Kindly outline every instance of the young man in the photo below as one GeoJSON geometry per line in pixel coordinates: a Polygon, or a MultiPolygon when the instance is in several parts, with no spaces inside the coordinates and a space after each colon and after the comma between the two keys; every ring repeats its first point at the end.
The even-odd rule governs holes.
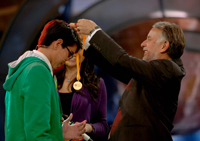
{"type": "MultiPolygon", "coordinates": [[[[3,86],[6,91],[5,102],[6,111],[5,124],[5,140],[8,141],[15,140],[40,141],[38,140],[45,141],[51,140],[56,141],[63,141],[63,139],[76,138],[80,138],[80,136],[84,131],[86,121],[72,126],[67,123],[70,121],[64,122],[63,128],[61,120],[62,118],[62,111],[60,105],[59,97],[56,88],[52,70],[64,64],[73,54],[80,46],[79,40],[73,30],[68,26],[66,22],[59,20],[52,20],[46,24],[44,28],[38,41],[38,50],[28,51],[26,52],[15,61],[8,64],[9,70],[6,80],[3,86]]],[[[72,119],[72,114],[69,119],[72,119]]]]}
{"type": "Polygon", "coordinates": [[[89,35],[87,39],[89,42],[90,46],[84,54],[93,59],[98,66],[116,78],[128,85],[119,102],[119,109],[112,126],[110,140],[113,141],[129,140],[140,141],[168,141],[172,140],[170,133],[173,127],[172,123],[177,109],[178,97],[181,85],[181,81],[185,74],[182,62],[180,58],[184,51],[185,43],[184,35],[182,29],[174,23],[162,22],[155,23],[149,33],[146,40],[140,45],[143,49],[144,53],[143,59],[139,59],[131,56],[116,43],[92,21],[84,19],[80,19],[76,25],[72,23],[71,25],[81,34],[89,35]]]}

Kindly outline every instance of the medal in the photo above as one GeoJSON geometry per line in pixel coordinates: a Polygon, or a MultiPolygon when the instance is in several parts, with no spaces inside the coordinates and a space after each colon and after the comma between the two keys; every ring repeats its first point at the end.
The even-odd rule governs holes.
{"type": "MultiPolygon", "coordinates": [[[[77,69],[77,80],[78,81],[74,82],[73,87],[75,90],[80,90],[82,87],[82,83],[79,81],[81,78],[80,74],[81,62],[79,62],[79,54],[77,51],[76,55],[76,59],[77,69]]],[[[83,40],[82,55],[83,55],[85,41],[86,39],[86,35],[83,35],[83,40]]],[[[82,62],[81,58],[80,59],[82,62]]]]}
{"type": "Polygon", "coordinates": [[[75,90],[80,90],[82,88],[82,84],[79,80],[81,79],[80,72],[79,59],[79,54],[77,51],[76,56],[77,70],[77,80],[78,81],[74,82],[73,87],[75,90]]]}
{"type": "Polygon", "coordinates": [[[80,81],[76,81],[73,85],[73,88],[76,90],[80,90],[82,87],[82,83],[80,81]]]}

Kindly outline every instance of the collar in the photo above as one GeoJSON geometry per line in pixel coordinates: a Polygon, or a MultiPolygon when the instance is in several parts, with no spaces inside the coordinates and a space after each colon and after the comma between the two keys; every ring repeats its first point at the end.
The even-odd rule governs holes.
{"type": "Polygon", "coordinates": [[[40,56],[43,60],[44,60],[45,64],[46,62],[49,67],[51,71],[52,76],[53,76],[53,72],[51,64],[49,60],[42,52],[35,50],[33,50],[33,52],[40,56]]]}

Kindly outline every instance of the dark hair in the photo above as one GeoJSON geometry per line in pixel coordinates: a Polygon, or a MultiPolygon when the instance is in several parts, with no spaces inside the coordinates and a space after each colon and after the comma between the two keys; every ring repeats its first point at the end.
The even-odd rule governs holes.
{"type": "Polygon", "coordinates": [[[38,41],[38,45],[44,45],[49,46],[52,42],[57,40],[58,39],[62,39],[63,41],[62,47],[71,46],[75,44],[76,42],[78,50],[80,47],[81,49],[81,44],[77,35],[74,30],[72,30],[68,24],[65,21],[56,19],[55,20],[49,21],[44,27],[41,33],[40,37],[38,41]]]}
{"type": "MultiPolygon", "coordinates": [[[[85,58],[81,65],[81,69],[80,73],[81,77],[81,80],[80,80],[85,88],[87,88],[90,93],[91,96],[94,101],[96,101],[96,99],[98,96],[98,90],[99,86],[100,78],[95,72],[94,74],[94,67],[95,69],[94,63],[89,60],[90,59],[85,58]]],[[[64,79],[65,77],[66,66],[65,65],[63,69],[61,69],[55,73],[56,77],[57,77],[58,89],[62,88],[64,79]]],[[[80,91],[75,91],[77,92],[82,95],[84,95],[85,94],[80,91]]],[[[76,81],[76,80],[76,78],[69,83],[72,84],[76,81]]],[[[72,91],[74,92],[75,90],[71,86],[72,91]]]]}
{"type": "Polygon", "coordinates": [[[185,45],[185,40],[183,31],[179,26],[174,23],[165,22],[165,21],[163,22],[158,22],[153,25],[154,28],[158,28],[158,29],[162,30],[162,34],[164,38],[168,41],[169,41],[169,47],[167,51],[167,53],[172,59],[176,59],[181,57],[184,51],[185,45]]]}

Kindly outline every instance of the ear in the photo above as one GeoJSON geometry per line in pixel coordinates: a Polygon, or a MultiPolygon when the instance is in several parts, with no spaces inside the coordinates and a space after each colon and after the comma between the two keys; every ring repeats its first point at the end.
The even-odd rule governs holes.
{"type": "Polygon", "coordinates": [[[63,42],[63,40],[62,39],[58,39],[55,41],[54,48],[55,49],[56,49],[60,46],[62,46],[63,42]]]}
{"type": "Polygon", "coordinates": [[[169,47],[169,41],[166,41],[166,39],[163,43],[161,50],[161,53],[165,53],[169,47]]]}

